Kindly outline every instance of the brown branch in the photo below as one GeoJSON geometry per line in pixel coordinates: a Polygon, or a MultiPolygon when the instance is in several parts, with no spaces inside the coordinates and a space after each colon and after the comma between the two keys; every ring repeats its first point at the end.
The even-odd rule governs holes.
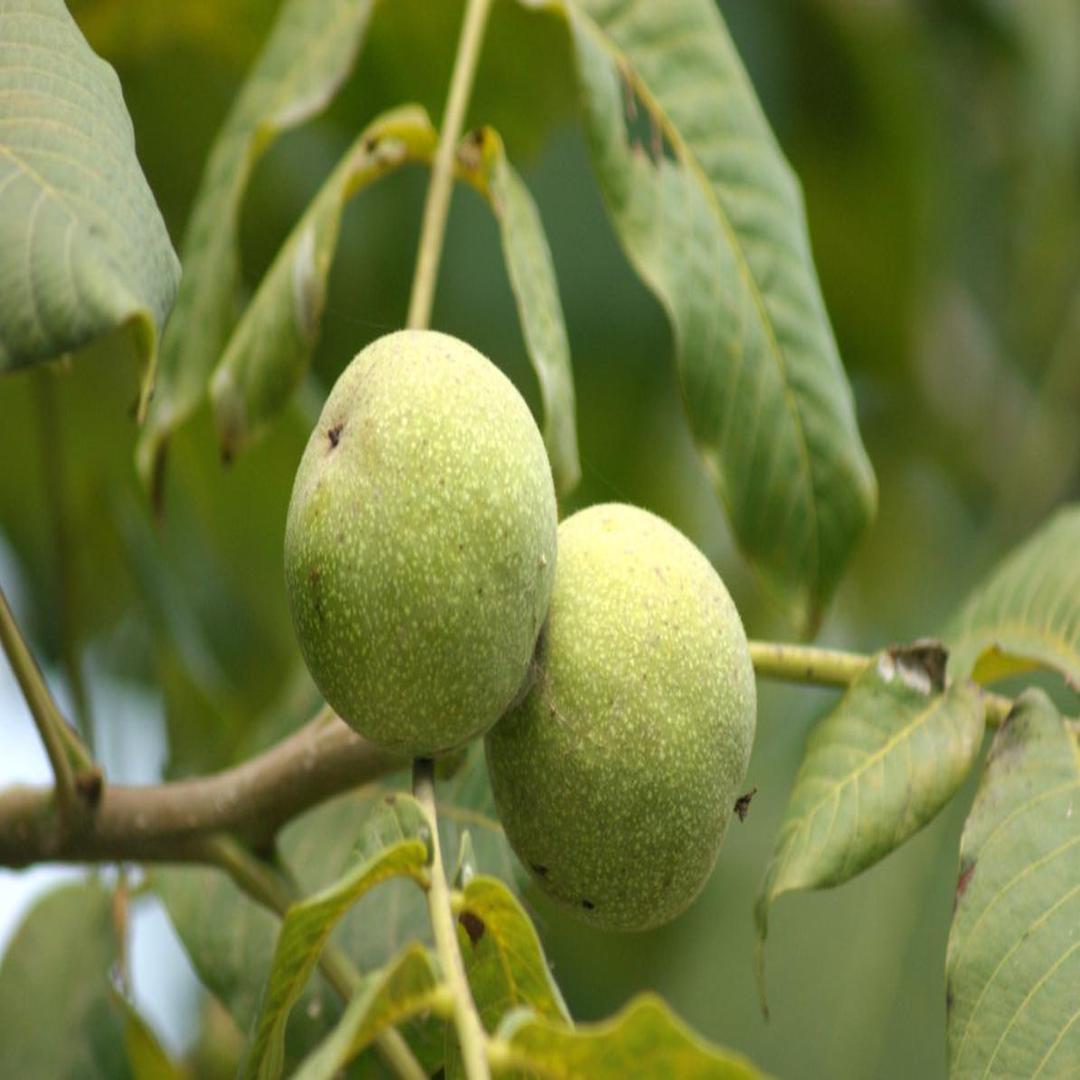
{"type": "MultiPolygon", "coordinates": [[[[20,867],[42,862],[209,862],[207,840],[230,835],[257,852],[268,850],[279,829],[297,815],[340,793],[407,766],[407,761],[374,747],[328,710],[268,751],[236,767],[211,776],[151,786],[101,786],[100,774],[77,774],[95,782],[82,795],[87,808],[65,828],[56,828],[52,787],[14,787],[0,792],[0,867],[20,867]]],[[[869,657],[813,647],[750,642],[751,653],[758,677],[786,679],[809,684],[845,686],[864,668],[869,657]]],[[[1012,705],[1010,699],[984,692],[987,725],[1000,725],[1012,705]]]]}
{"type": "Polygon", "coordinates": [[[0,866],[19,867],[41,862],[139,861],[144,862],[206,862],[205,838],[223,833],[233,834],[257,849],[267,847],[279,829],[289,820],[326,799],[405,766],[406,762],[371,745],[336,717],[319,717],[269,750],[236,767],[214,775],[151,786],[105,786],[96,807],[84,815],[75,828],[57,832],[50,816],[51,787],[12,787],[0,793],[0,866]]]}

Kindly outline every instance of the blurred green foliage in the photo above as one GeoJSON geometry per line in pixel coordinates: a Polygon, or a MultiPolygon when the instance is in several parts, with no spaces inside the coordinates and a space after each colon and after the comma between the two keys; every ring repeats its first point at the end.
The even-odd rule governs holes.
{"type": "MultiPolygon", "coordinates": [[[[816,260],[880,485],[880,512],[824,624],[823,640],[865,650],[939,629],[980,573],[1059,502],[1080,495],[1080,11],[1074,0],[793,0],[720,4],[778,136],[803,182],[816,260]]],[[[210,769],[263,744],[310,711],[315,694],[301,667],[285,605],[280,553],[291,478],[315,411],[336,374],[365,342],[403,323],[426,176],[413,169],[380,182],[347,209],[313,373],[290,414],[252,451],[224,469],[205,408],[171,446],[163,521],[156,527],[134,477],[131,360],[123,343],[105,342],[53,372],[20,374],[0,381],[0,533],[16,555],[30,598],[24,617],[42,653],[62,661],[82,645],[99,668],[158,688],[169,724],[173,773],[210,769]]],[[[540,930],[572,1012],[583,1020],[608,1015],[639,989],[656,989],[692,1026],[784,1077],[931,1077],[945,1074],[944,950],[955,882],[957,839],[971,790],[901,851],[845,887],[783,901],[774,914],[769,958],[772,1023],[761,1020],[754,987],[751,906],[811,723],[834,698],[827,691],[762,687],[757,746],[748,782],[759,788],[746,824],[735,823],[704,898],[676,924],[642,937],[604,936],[569,923],[535,896],[540,930]]],[[[575,120],[575,89],[562,25],[505,1],[496,4],[469,122],[495,124],[536,199],[553,249],[575,366],[583,481],[564,511],[607,498],[639,503],[672,520],[703,548],[727,580],[752,637],[783,631],[736,552],[686,432],[662,312],[625,263],[605,218],[575,120]]],[[[94,47],[117,67],[135,126],[139,156],[175,243],[179,240],[208,146],[274,13],[270,0],[195,0],[189,3],[77,0],[71,8],[94,47]]],[[[322,119],[281,139],[258,167],[242,221],[244,281],[251,289],[341,152],[372,115],[414,99],[439,117],[462,3],[402,0],[379,7],[355,77],[322,119]]],[[[520,334],[494,222],[478,196],[457,191],[433,321],[496,359],[536,407],[539,397],[520,334]]]]}

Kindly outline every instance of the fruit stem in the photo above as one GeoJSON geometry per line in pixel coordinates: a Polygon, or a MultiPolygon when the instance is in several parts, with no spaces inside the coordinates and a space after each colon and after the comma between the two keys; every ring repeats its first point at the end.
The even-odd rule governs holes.
{"type": "Polygon", "coordinates": [[[443,976],[452,994],[455,1027],[457,1031],[465,1074],[468,1080],[489,1080],[491,1074],[487,1058],[487,1038],[475,1006],[465,972],[452,911],[450,893],[444,868],[439,837],[434,785],[434,761],[419,757],[413,764],[413,792],[427,816],[431,832],[432,864],[427,894],[432,927],[443,976]]]}
{"type": "MultiPolygon", "coordinates": [[[[230,837],[219,835],[205,839],[203,853],[205,860],[223,870],[248,897],[282,917],[299,897],[297,889],[282,872],[230,837]]],[[[397,1028],[388,1028],[375,1037],[375,1045],[382,1058],[402,1080],[425,1080],[426,1074],[397,1028]]],[[[327,980],[344,1002],[348,1002],[361,982],[361,976],[346,954],[331,942],[326,942],[319,959],[319,966],[327,980]]]]}
{"type": "Polygon", "coordinates": [[[458,44],[439,140],[433,165],[423,215],[420,242],[406,325],[413,329],[424,329],[429,325],[452,190],[454,157],[461,134],[474,79],[490,6],[490,0],[468,0],[458,44]]]}
{"type": "MultiPolygon", "coordinates": [[[[801,683],[847,688],[872,660],[870,655],[818,647],[775,642],[750,641],[748,645],[755,673],[760,678],[769,678],[801,683]]],[[[1000,725],[1011,710],[1013,703],[1010,699],[1001,695],[982,691],[987,726],[994,728],[1000,725]]]]}

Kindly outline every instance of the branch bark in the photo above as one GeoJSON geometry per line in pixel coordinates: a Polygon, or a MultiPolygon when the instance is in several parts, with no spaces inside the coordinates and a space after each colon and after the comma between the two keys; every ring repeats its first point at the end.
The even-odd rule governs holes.
{"type": "MultiPolygon", "coordinates": [[[[269,850],[276,833],[295,816],[336,795],[408,766],[408,762],[368,743],[332,713],[326,712],[269,750],[236,767],[208,777],[140,787],[105,785],[97,802],[78,815],[70,828],[56,829],[52,787],[14,787],[0,792],[0,866],[16,868],[43,862],[208,862],[206,840],[219,835],[233,836],[257,851],[269,850]]],[[[849,684],[865,667],[867,656],[808,646],[753,642],[749,643],[757,676],[839,687],[849,684]]],[[[1012,704],[1008,698],[984,692],[987,724],[992,727],[1002,723],[1012,704]]]]}
{"type": "Polygon", "coordinates": [[[228,832],[258,850],[269,846],[278,830],[289,820],[330,797],[407,766],[407,762],[370,744],[337,717],[319,717],[269,750],[236,767],[208,777],[140,787],[106,785],[95,809],[83,815],[75,828],[57,832],[49,816],[52,788],[14,787],[0,793],[0,866],[19,867],[34,863],[79,861],[206,862],[204,841],[209,836],[228,832]]]}

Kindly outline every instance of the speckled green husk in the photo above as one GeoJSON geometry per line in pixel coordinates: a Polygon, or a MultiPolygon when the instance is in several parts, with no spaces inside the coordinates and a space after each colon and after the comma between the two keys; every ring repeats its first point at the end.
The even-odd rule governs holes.
{"type": "Polygon", "coordinates": [[[747,769],[755,729],[756,701],[754,674],[741,621],[726,588],[706,558],[675,528],[645,511],[625,505],[601,505],[573,515],[558,528],[559,562],[548,618],[537,653],[538,678],[524,701],[493,728],[486,738],[487,760],[498,810],[511,845],[545,891],[588,923],[608,929],[643,930],[669,921],[691,904],[710,874],[747,769]]]}
{"type": "Polygon", "coordinates": [[[557,513],[551,472],[542,439],[527,405],[507,378],[474,348],[450,336],[428,331],[403,331],[379,339],[356,356],[333,388],[299,465],[289,510],[285,543],[286,585],[296,631],[310,672],[328,703],[359,732],[380,746],[414,756],[445,752],[484,732],[505,710],[521,687],[550,598],[555,564],[557,513]]]}

